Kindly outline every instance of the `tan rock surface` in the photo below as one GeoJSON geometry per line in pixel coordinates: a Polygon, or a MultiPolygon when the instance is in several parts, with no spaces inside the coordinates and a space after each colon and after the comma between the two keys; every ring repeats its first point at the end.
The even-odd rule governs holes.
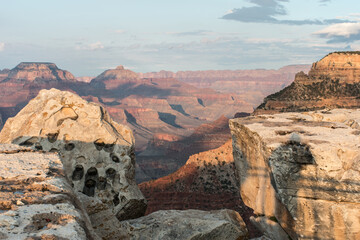
{"type": "Polygon", "coordinates": [[[310,79],[318,79],[324,76],[328,76],[331,78],[338,79],[342,82],[352,83],[360,81],[360,52],[335,52],[329,54],[317,62],[313,64],[311,69],[308,75],[310,79]]]}
{"type": "Polygon", "coordinates": [[[89,103],[73,93],[52,89],[40,91],[39,95],[34,99],[13,118],[8,119],[0,135],[0,142],[13,143],[47,151],[54,151],[59,153],[64,165],[65,175],[71,180],[74,190],[82,193],[89,197],[87,209],[97,209],[93,214],[105,214],[109,208],[112,214],[116,215],[118,219],[123,220],[142,216],[146,209],[146,202],[135,182],[135,170],[134,139],[130,129],[115,122],[111,119],[103,107],[93,103],[89,103]],[[97,208],[99,200],[103,204],[97,208]]]}
{"type": "Polygon", "coordinates": [[[360,187],[358,183],[360,179],[359,164],[360,147],[359,134],[360,110],[335,109],[330,111],[299,113],[287,113],[252,117],[230,120],[230,127],[232,132],[235,164],[240,181],[240,191],[245,204],[254,209],[255,214],[264,215],[275,223],[279,223],[286,232],[294,239],[358,239],[360,235],[360,219],[359,215],[360,205],[360,187]]]}
{"type": "Polygon", "coordinates": [[[94,233],[87,215],[84,209],[74,193],[69,183],[66,179],[63,172],[63,166],[57,154],[40,152],[15,145],[1,144],[0,147],[0,186],[0,239],[91,239],[99,239],[94,233]]]}
{"type": "Polygon", "coordinates": [[[247,239],[247,232],[245,224],[237,212],[230,210],[222,210],[206,212],[207,211],[193,210],[178,211],[174,210],[168,210],[166,211],[159,211],[140,218],[121,222],[122,226],[127,229],[128,234],[132,240],[144,239],[161,240],[170,240],[174,239],[181,240],[208,240],[239,239],[237,240],[247,239]]]}
{"type": "Polygon", "coordinates": [[[255,114],[266,114],[274,112],[289,112],[310,111],[328,108],[332,109],[337,108],[360,108],[360,52],[335,52],[329,54],[317,62],[313,63],[312,67],[308,74],[300,71],[296,76],[294,82],[282,90],[266,97],[261,105],[257,107],[255,114]]]}

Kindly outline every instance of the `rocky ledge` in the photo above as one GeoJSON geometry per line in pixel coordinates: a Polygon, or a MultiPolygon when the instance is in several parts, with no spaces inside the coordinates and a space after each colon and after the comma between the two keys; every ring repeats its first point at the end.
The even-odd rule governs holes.
{"type": "Polygon", "coordinates": [[[360,110],[335,109],[330,111],[299,113],[286,113],[270,115],[262,115],[238,119],[230,120],[230,125],[233,141],[233,152],[236,169],[240,182],[240,193],[245,204],[253,209],[256,216],[251,219],[268,236],[273,239],[284,239],[288,236],[292,239],[360,239],[360,220],[359,216],[360,204],[360,143],[359,139],[360,131],[360,110]]]}
{"type": "Polygon", "coordinates": [[[126,221],[122,222],[122,225],[126,230],[131,240],[144,239],[159,239],[196,240],[206,240],[235,239],[240,240],[247,239],[247,232],[246,227],[240,216],[237,212],[230,210],[207,211],[193,210],[178,211],[176,210],[169,210],[165,211],[159,211],[138,219],[126,221]]]}
{"type": "Polygon", "coordinates": [[[99,239],[94,233],[87,215],[72,189],[63,172],[63,166],[57,154],[40,152],[10,144],[1,144],[0,147],[0,186],[0,239],[95,239],[99,239]]]}

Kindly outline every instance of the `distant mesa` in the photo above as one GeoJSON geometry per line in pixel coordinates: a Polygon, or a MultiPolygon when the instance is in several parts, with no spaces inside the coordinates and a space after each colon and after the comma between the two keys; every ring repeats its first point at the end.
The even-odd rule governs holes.
{"type": "Polygon", "coordinates": [[[138,74],[130,70],[126,69],[125,69],[123,65],[119,65],[114,69],[110,69],[105,71],[91,81],[92,86],[106,88],[106,89],[110,89],[115,88],[125,83],[138,82],[140,78],[138,74]]]}
{"type": "MultiPolygon", "coordinates": [[[[8,76],[3,76],[2,82],[10,82],[21,83],[32,82],[38,83],[61,82],[72,82],[76,81],[74,76],[69,72],[58,68],[54,63],[42,62],[22,62],[14,68],[9,71],[4,72],[8,76]]],[[[0,72],[0,81],[1,79],[2,72],[0,72]]]]}
{"type": "Polygon", "coordinates": [[[272,94],[265,98],[263,103],[256,109],[255,114],[269,113],[274,112],[307,111],[328,108],[355,108],[360,107],[360,52],[334,52],[329,54],[317,62],[313,63],[308,75],[302,71],[296,74],[294,82],[290,85],[277,93],[272,94]]]}

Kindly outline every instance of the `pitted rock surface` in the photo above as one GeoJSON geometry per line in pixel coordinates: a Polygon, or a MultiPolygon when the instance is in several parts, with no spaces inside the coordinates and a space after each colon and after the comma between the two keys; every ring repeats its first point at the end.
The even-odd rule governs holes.
{"type": "Polygon", "coordinates": [[[57,154],[40,152],[15,145],[5,144],[1,144],[0,147],[0,186],[0,239],[91,239],[99,239],[94,233],[87,215],[84,209],[76,197],[69,183],[64,176],[62,164],[57,154]]]}
{"type": "Polygon", "coordinates": [[[134,138],[130,129],[113,121],[103,107],[93,103],[89,103],[73,93],[53,89],[49,90],[42,90],[36,98],[32,100],[13,118],[8,119],[0,135],[0,142],[7,143],[13,143],[23,146],[28,146],[34,149],[52,152],[58,152],[64,165],[65,174],[71,182],[75,192],[80,192],[89,197],[87,209],[95,209],[99,202],[103,205],[96,213],[100,215],[102,211],[110,209],[111,214],[115,214],[119,220],[123,220],[142,216],[146,209],[146,202],[135,182],[134,138]]]}
{"type": "Polygon", "coordinates": [[[245,204],[252,208],[257,215],[268,217],[259,217],[253,221],[263,225],[262,230],[267,231],[267,236],[281,236],[280,225],[292,239],[360,239],[360,220],[359,216],[360,206],[360,138],[360,110],[335,109],[330,111],[309,112],[305,113],[287,113],[267,115],[230,120],[230,126],[233,139],[234,158],[237,174],[240,180],[240,192],[245,204]]]}
{"type": "Polygon", "coordinates": [[[121,222],[121,225],[126,229],[131,240],[147,239],[158,240],[170,240],[174,239],[181,240],[208,240],[239,239],[237,240],[247,239],[247,230],[244,222],[239,214],[232,210],[228,210],[227,209],[214,211],[186,210],[181,211],[177,210],[166,210],[158,211],[146,216],[136,219],[121,222]]]}

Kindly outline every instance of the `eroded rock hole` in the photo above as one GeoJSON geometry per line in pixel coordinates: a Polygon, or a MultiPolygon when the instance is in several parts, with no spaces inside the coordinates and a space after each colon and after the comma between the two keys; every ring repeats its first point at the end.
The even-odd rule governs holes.
{"type": "Polygon", "coordinates": [[[107,182],[106,178],[104,177],[99,177],[99,181],[97,187],[99,190],[105,190],[107,182]]]}
{"type": "Polygon", "coordinates": [[[114,178],[116,173],[115,169],[111,168],[110,168],[106,170],[106,173],[107,177],[111,178],[112,180],[114,178]]]}
{"type": "Polygon", "coordinates": [[[83,190],[83,193],[89,196],[93,197],[95,194],[95,188],[98,181],[98,172],[96,168],[94,167],[90,167],[92,168],[89,168],[86,174],[85,178],[85,182],[83,190]]]}
{"type": "Polygon", "coordinates": [[[121,162],[120,161],[119,156],[118,158],[115,154],[111,154],[110,156],[112,160],[113,161],[117,163],[121,162]]]}
{"type": "Polygon", "coordinates": [[[95,141],[94,144],[97,150],[100,151],[104,148],[105,144],[103,140],[101,139],[99,139],[95,141]]]}
{"type": "Polygon", "coordinates": [[[84,175],[84,169],[82,165],[76,165],[74,170],[73,172],[72,179],[73,181],[77,181],[82,179],[84,175]]]}
{"type": "Polygon", "coordinates": [[[35,149],[41,151],[39,150],[43,150],[43,148],[41,144],[37,142],[36,144],[35,142],[35,149]]]}
{"type": "Polygon", "coordinates": [[[83,193],[87,195],[88,196],[94,197],[93,196],[95,195],[95,191],[96,181],[92,179],[89,179],[85,181],[84,190],[83,188],[83,193]]]}
{"type": "Polygon", "coordinates": [[[104,144],[104,149],[103,147],[104,151],[109,152],[113,152],[115,144],[104,144]]]}
{"type": "Polygon", "coordinates": [[[37,142],[38,141],[38,137],[32,137],[23,142],[18,145],[22,146],[31,146],[37,142]]]}
{"type": "Polygon", "coordinates": [[[120,202],[120,200],[118,194],[116,194],[115,196],[114,194],[113,202],[116,207],[120,202]]]}
{"type": "Polygon", "coordinates": [[[66,151],[70,151],[74,149],[75,148],[75,144],[73,143],[66,143],[65,145],[65,149],[66,151]]]}
{"type": "Polygon", "coordinates": [[[58,136],[59,133],[57,132],[55,133],[51,133],[47,134],[47,138],[50,143],[53,143],[57,140],[58,136]]]}
{"type": "Polygon", "coordinates": [[[49,152],[57,153],[58,151],[59,150],[55,148],[51,148],[49,152]]]}
{"type": "Polygon", "coordinates": [[[88,169],[87,174],[90,176],[96,176],[98,173],[97,169],[94,167],[92,167],[88,169]]]}

